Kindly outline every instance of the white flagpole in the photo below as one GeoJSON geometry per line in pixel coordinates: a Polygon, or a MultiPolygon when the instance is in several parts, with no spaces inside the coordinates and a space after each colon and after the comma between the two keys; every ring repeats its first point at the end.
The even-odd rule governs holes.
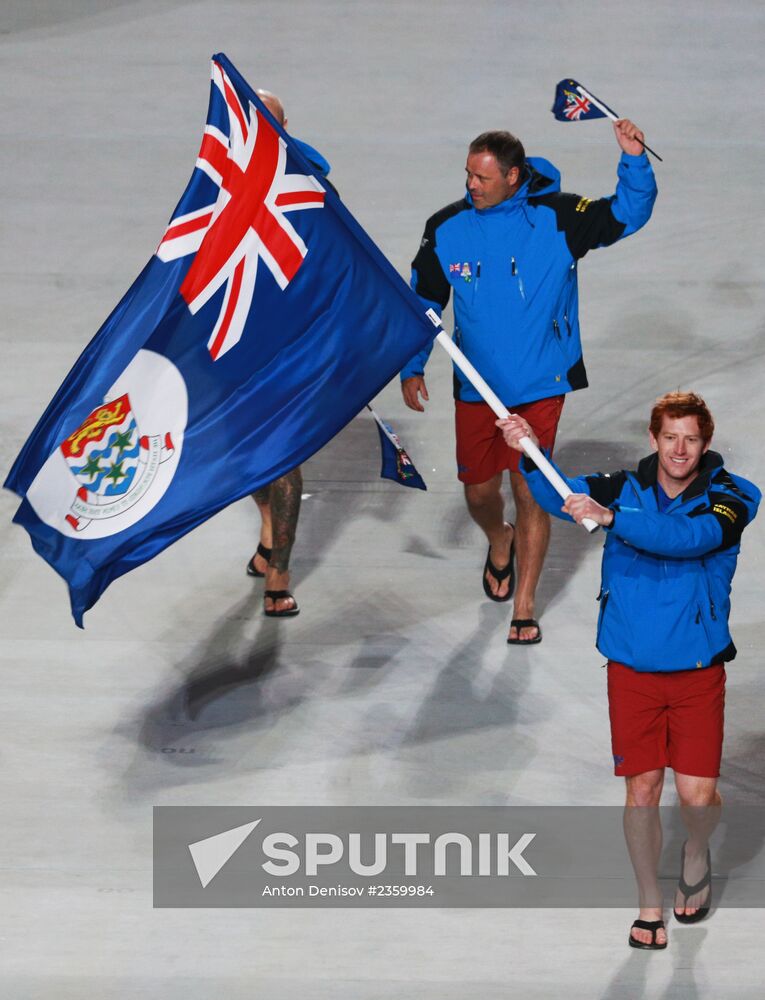
{"type": "Polygon", "coordinates": [[[402,447],[400,443],[392,433],[388,429],[384,422],[370,404],[366,404],[366,408],[367,408],[382,431],[395,447],[397,451],[401,451],[402,447]]]}
{"type": "MultiPolygon", "coordinates": [[[[592,95],[583,87],[577,83],[576,88],[581,95],[590,101],[608,118],[614,122],[619,120],[616,114],[592,95]]],[[[651,148],[641,141],[641,144],[646,151],[652,153],[661,163],[664,160],[651,148]]]]}
{"type": "MultiPolygon", "coordinates": [[[[445,350],[500,420],[511,416],[508,410],[461,351],[448,336],[442,328],[435,339],[445,350]]],[[[572,492],[567,484],[541,451],[529,437],[522,437],[519,442],[525,453],[536,465],[564,501],[572,492]]],[[[599,528],[598,523],[586,517],[581,524],[592,534],[599,528]]],[[[435,313],[431,317],[429,309],[428,314],[432,321],[435,313]]]]}
{"type": "Polygon", "coordinates": [[[580,85],[578,84],[576,88],[582,96],[589,100],[608,118],[613,121],[619,121],[618,117],[608,108],[600,102],[580,85]]]}

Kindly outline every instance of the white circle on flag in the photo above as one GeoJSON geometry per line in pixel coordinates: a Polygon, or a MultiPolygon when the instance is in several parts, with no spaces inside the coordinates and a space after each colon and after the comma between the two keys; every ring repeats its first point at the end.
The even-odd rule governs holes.
{"type": "Polygon", "coordinates": [[[85,443],[79,459],[67,458],[61,444],[47,459],[27,492],[27,498],[39,518],[64,535],[86,541],[110,536],[134,525],[150,512],[168,489],[178,466],[188,417],[188,394],[184,380],[176,366],[164,356],[148,350],[140,350],[80,428],[66,428],[71,439],[77,437],[85,443]],[[102,472],[117,469],[116,484],[121,474],[126,484],[125,468],[132,476],[129,487],[111,486],[112,494],[107,494],[108,476],[83,476],[77,472],[89,456],[102,472]],[[113,438],[112,431],[129,433],[131,448],[124,453],[108,444],[113,438]],[[98,479],[102,483],[94,492],[87,487],[98,479]]]}

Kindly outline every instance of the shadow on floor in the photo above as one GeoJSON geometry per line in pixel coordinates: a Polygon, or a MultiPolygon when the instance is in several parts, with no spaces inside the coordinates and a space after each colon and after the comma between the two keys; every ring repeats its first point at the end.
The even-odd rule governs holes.
{"type": "MultiPolygon", "coordinates": [[[[236,735],[243,727],[255,734],[269,728],[315,694],[317,671],[307,671],[305,660],[296,667],[294,651],[284,659],[280,630],[290,624],[258,621],[253,632],[252,599],[249,595],[232,607],[210,632],[206,640],[176,666],[183,680],[146,709],[133,725],[133,737],[146,752],[163,754],[163,762],[188,773],[218,764],[214,754],[179,751],[210,733],[236,735]]],[[[492,728],[507,735],[516,720],[519,703],[526,693],[530,652],[517,648],[511,671],[483,661],[496,636],[496,607],[481,601],[478,567],[474,589],[479,618],[476,627],[454,649],[425,695],[420,690],[414,714],[382,711],[376,731],[352,734],[343,743],[329,755],[342,757],[351,752],[405,750],[406,746],[445,742],[454,736],[492,728]]],[[[340,667],[353,669],[349,679],[331,692],[333,698],[352,696],[390,682],[390,663],[409,669],[400,656],[409,641],[397,632],[399,605],[406,605],[411,616],[411,594],[389,594],[383,607],[368,593],[342,609],[348,620],[370,623],[364,602],[375,602],[374,636],[360,637],[361,649],[354,641],[352,658],[340,667]]],[[[540,588],[540,606],[548,606],[566,585],[593,544],[600,543],[573,525],[561,525],[560,545],[549,557],[566,570],[544,576],[540,588]]],[[[342,504],[313,507],[301,528],[316,558],[303,579],[321,567],[322,558],[343,530],[342,504]]],[[[615,445],[582,441],[561,448],[558,458],[563,469],[579,472],[586,458],[587,471],[618,468],[624,455],[615,445]]],[[[410,553],[417,544],[423,554],[446,553],[459,543],[466,528],[476,531],[458,494],[451,514],[442,525],[440,539],[410,536],[402,541],[410,553]]],[[[398,508],[411,500],[407,491],[393,487],[393,492],[359,494],[364,513],[387,520],[404,516],[398,508]]],[[[511,757],[517,770],[519,745],[507,736],[499,738],[500,753],[511,757]]],[[[137,785],[144,785],[138,760],[130,770],[137,785]]],[[[547,710],[525,703],[523,716],[527,722],[530,712],[547,710]]],[[[327,607],[327,628],[338,609],[327,607]]],[[[357,433],[367,437],[371,429],[362,425],[357,433]]],[[[528,746],[524,758],[533,756],[536,748],[528,746]]],[[[313,633],[319,651],[321,634],[313,633]]],[[[309,652],[310,663],[320,662],[309,652]]],[[[155,772],[153,781],[164,783],[155,772]]],[[[357,440],[349,452],[361,446],[357,440]]]]}
{"type": "Polygon", "coordinates": [[[680,996],[685,1000],[696,1000],[700,995],[694,972],[694,966],[707,934],[707,929],[699,927],[679,928],[678,924],[667,921],[668,947],[665,951],[653,952],[630,948],[627,940],[631,922],[625,921],[624,940],[625,958],[614,974],[600,1000],[641,1000],[649,995],[653,1000],[674,1000],[680,996]],[[662,962],[667,959],[672,963],[672,977],[659,995],[648,983],[648,962],[662,962]]]}

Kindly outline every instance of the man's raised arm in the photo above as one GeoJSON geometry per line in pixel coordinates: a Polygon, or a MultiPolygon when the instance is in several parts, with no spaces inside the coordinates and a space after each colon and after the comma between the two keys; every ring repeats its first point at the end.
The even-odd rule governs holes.
{"type": "Polygon", "coordinates": [[[618,180],[615,195],[593,200],[575,194],[561,193],[551,194],[540,200],[549,204],[557,214],[559,227],[565,234],[568,247],[573,257],[579,259],[592,249],[611,245],[639,230],[650,218],[657,193],[657,188],[653,169],[640,141],[644,138],[642,131],[627,118],[613,123],[614,132],[622,154],[617,170],[618,180]]]}

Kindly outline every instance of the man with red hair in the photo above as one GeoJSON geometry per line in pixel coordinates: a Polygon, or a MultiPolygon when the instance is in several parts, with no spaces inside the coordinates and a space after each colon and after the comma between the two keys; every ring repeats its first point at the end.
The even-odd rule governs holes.
{"type": "MultiPolygon", "coordinates": [[[[625,831],[640,890],[640,917],[632,926],[628,943],[635,948],[664,949],[667,942],[657,873],[662,837],[658,810],[666,767],[672,768],[688,837],[682,848],[680,879],[674,903],[675,918],[682,923],[695,923],[707,915],[711,902],[711,863],[707,841],[719,820],[721,800],[717,787],[721,761],[726,663],[737,655],[729,630],[730,595],[743,529],[755,517],[761,496],[755,485],[725,470],[721,456],[710,448],[715,423],[703,399],[695,393],[673,392],[658,399],[650,416],[649,437],[653,453],[639,463],[637,470],[567,479],[572,493],[564,503],[527,456],[520,464],[537,503],[552,514],[580,523],[588,517],[606,529],[596,646],[608,659],[608,695],[615,774],[626,777],[625,831]]],[[[497,422],[508,445],[519,450],[521,437],[536,437],[524,417],[513,415],[497,422]]]]}

